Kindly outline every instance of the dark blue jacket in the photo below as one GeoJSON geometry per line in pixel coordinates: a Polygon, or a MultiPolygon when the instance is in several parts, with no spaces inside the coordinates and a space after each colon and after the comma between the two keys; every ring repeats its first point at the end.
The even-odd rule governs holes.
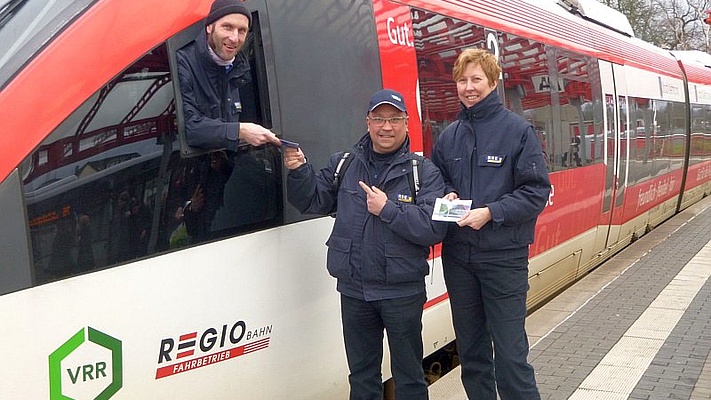
{"type": "Polygon", "coordinates": [[[446,186],[446,193],[456,192],[460,199],[472,199],[472,208],[488,206],[493,219],[479,230],[451,224],[443,244],[444,248],[454,251],[484,251],[525,248],[533,242],[536,219],[546,205],[550,189],[550,183],[541,145],[532,126],[523,119],[503,106],[497,93],[495,90],[480,102],[468,109],[463,109],[456,121],[452,123],[440,134],[431,159],[441,170],[446,186]]]}
{"type": "Polygon", "coordinates": [[[420,178],[421,186],[414,203],[408,176],[412,170],[411,160],[408,141],[397,151],[378,177],[371,176],[368,165],[372,144],[367,134],[351,149],[354,158],[345,172],[338,187],[333,182],[333,174],[343,152],[332,155],[327,166],[317,173],[309,163],[289,172],[287,183],[288,201],[303,213],[325,215],[337,211],[334,227],[326,244],[328,248],[327,267],[330,274],[338,279],[337,288],[344,295],[368,301],[402,297],[421,293],[425,290],[424,277],[430,272],[427,260],[430,246],[441,241],[446,231],[446,224],[432,221],[431,217],[435,199],[444,195],[444,184],[438,170],[429,160],[425,160],[420,178]],[[359,179],[386,192],[388,200],[379,217],[368,212],[365,193],[358,183],[359,179]]]}
{"type": "Polygon", "coordinates": [[[195,40],[176,52],[187,142],[190,146],[208,149],[223,149],[234,150],[238,143],[239,124],[242,107],[240,99],[239,88],[250,82],[251,78],[249,63],[242,52],[238,52],[232,67],[229,71],[224,67],[217,64],[211,57],[207,48],[206,32],[201,31],[195,40]]]}

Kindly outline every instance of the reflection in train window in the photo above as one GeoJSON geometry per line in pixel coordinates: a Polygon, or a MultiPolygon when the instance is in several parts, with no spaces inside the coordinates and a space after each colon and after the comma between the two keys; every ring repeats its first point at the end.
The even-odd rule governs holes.
{"type": "Polygon", "coordinates": [[[668,133],[672,122],[669,119],[670,103],[665,101],[631,97],[629,103],[630,122],[631,126],[623,131],[621,139],[621,147],[624,151],[629,148],[630,155],[629,184],[639,183],[645,180],[653,178],[669,172],[671,168],[671,158],[662,155],[671,143],[672,137],[668,133]]]}
{"type": "Polygon", "coordinates": [[[692,108],[690,160],[690,165],[698,164],[709,158],[711,154],[711,105],[706,105],[694,104],[692,108]]]}
{"type": "Polygon", "coordinates": [[[553,94],[553,104],[560,105],[561,137],[559,149],[560,158],[559,165],[565,168],[579,167],[603,161],[602,102],[599,75],[596,60],[559,49],[554,49],[556,56],[555,67],[560,90],[553,94]]]}
{"type": "Polygon", "coordinates": [[[463,48],[489,48],[488,38],[496,37],[503,79],[499,84],[499,92],[504,100],[506,107],[523,117],[535,127],[552,171],[602,162],[603,157],[602,126],[602,104],[599,74],[594,59],[567,52],[509,33],[498,33],[477,25],[416,9],[412,9],[412,16],[419,75],[425,146],[424,153],[429,154],[428,141],[435,143],[439,133],[456,118],[460,105],[451,73],[454,62],[463,48]]]}
{"type": "Polygon", "coordinates": [[[685,104],[678,102],[656,100],[654,102],[655,118],[658,128],[656,139],[655,151],[658,152],[658,157],[654,161],[654,170],[657,175],[683,168],[683,161],[686,143],[686,108],[685,104]]]}
{"type": "Polygon", "coordinates": [[[561,134],[561,125],[553,123],[554,119],[552,94],[556,95],[564,89],[562,79],[556,79],[549,71],[548,67],[550,55],[546,47],[541,43],[511,34],[502,34],[500,38],[502,45],[501,63],[504,78],[505,98],[505,103],[508,108],[525,118],[535,129],[551,170],[557,165],[561,164],[564,145],[563,135],[567,138],[567,134],[561,134]]]}
{"type": "Polygon", "coordinates": [[[412,9],[412,18],[420,88],[420,100],[422,109],[424,153],[428,157],[439,135],[449,123],[455,120],[461,108],[455,84],[452,77],[452,67],[461,49],[472,47],[482,47],[485,40],[483,29],[467,22],[451,19],[440,15],[417,9],[412,9]]]}
{"type": "MultiPolygon", "coordinates": [[[[215,240],[282,224],[281,164],[278,147],[270,146],[240,148],[237,152],[218,151],[191,158],[181,158],[176,138],[177,129],[174,94],[167,47],[164,43],[146,54],[99,90],[53,131],[37,149],[24,161],[23,184],[30,228],[35,285],[210,240],[215,240]],[[193,215],[194,220],[186,221],[184,209],[188,203],[201,213],[193,215]]],[[[252,87],[254,102],[266,87],[252,87]]],[[[252,57],[261,56],[250,51],[252,57]]]]}

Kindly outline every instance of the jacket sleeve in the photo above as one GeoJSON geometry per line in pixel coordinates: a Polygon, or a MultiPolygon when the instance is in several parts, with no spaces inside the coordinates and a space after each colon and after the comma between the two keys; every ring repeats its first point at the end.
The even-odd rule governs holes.
{"type": "Polygon", "coordinates": [[[492,222],[495,229],[497,225],[516,225],[536,218],[544,210],[550,191],[550,182],[547,167],[543,157],[543,153],[541,145],[535,134],[534,128],[529,125],[526,129],[526,133],[522,136],[520,146],[521,150],[513,166],[514,182],[514,190],[502,196],[498,201],[487,204],[492,214],[492,222]]]}
{"type": "MultiPolygon", "coordinates": [[[[387,224],[392,231],[407,240],[418,245],[429,246],[439,243],[445,236],[447,229],[446,222],[432,221],[432,214],[436,198],[443,197],[445,188],[441,173],[431,161],[424,159],[422,168],[423,176],[420,180],[421,187],[416,197],[416,205],[397,204],[389,199],[380,214],[380,219],[387,224]]],[[[402,178],[407,180],[407,175],[402,178]]]]}
{"type": "Polygon", "coordinates": [[[327,166],[316,173],[312,165],[307,163],[294,170],[290,170],[287,176],[287,200],[302,213],[307,214],[312,214],[327,215],[336,211],[337,195],[338,188],[333,184],[333,173],[336,165],[342,154],[332,155],[327,166]]]}
{"type": "MultiPolygon", "coordinates": [[[[196,74],[189,62],[188,55],[179,51],[176,55],[177,59],[179,80],[185,126],[186,141],[190,146],[207,149],[218,149],[225,148],[232,151],[236,150],[239,134],[239,122],[226,122],[220,119],[212,118],[201,111],[199,106],[197,85],[201,84],[196,79],[196,74]]],[[[220,105],[209,105],[214,108],[220,105]]]]}

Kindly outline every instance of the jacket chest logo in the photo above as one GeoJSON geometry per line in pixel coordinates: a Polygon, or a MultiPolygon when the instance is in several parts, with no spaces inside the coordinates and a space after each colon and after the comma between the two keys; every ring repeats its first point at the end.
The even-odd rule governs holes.
{"type": "Polygon", "coordinates": [[[486,163],[491,164],[502,164],[504,159],[504,157],[495,155],[490,155],[486,156],[486,163]]]}
{"type": "Polygon", "coordinates": [[[412,197],[404,194],[398,194],[397,197],[397,201],[403,203],[412,203],[413,201],[412,197]]]}

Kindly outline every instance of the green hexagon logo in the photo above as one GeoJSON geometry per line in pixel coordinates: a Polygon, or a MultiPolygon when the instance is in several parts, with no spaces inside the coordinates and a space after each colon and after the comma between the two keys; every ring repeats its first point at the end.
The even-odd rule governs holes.
{"type": "Polygon", "coordinates": [[[88,326],[79,331],[63,344],[49,356],[50,400],[108,400],[121,389],[123,377],[122,368],[122,345],[121,341],[88,326]]]}

